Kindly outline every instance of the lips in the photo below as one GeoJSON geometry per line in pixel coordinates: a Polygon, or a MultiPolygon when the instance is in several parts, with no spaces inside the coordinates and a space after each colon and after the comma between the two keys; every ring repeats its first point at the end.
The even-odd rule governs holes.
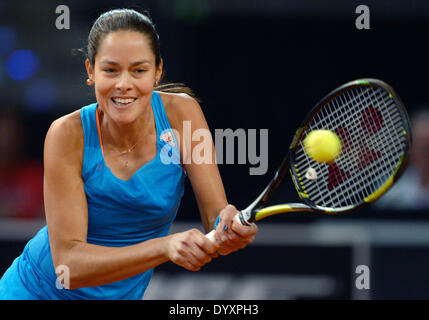
{"type": "Polygon", "coordinates": [[[110,99],[117,107],[122,108],[127,107],[137,100],[137,98],[125,97],[114,97],[110,99]]]}

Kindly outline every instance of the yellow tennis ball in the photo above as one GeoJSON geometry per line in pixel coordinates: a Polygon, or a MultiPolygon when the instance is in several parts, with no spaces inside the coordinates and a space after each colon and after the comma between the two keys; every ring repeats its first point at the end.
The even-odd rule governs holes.
{"type": "Polygon", "coordinates": [[[314,130],[307,134],[307,135],[303,142],[304,148],[308,156],[316,161],[324,163],[329,163],[333,161],[340,155],[341,151],[341,141],[339,137],[333,132],[328,130],[314,130]]]}

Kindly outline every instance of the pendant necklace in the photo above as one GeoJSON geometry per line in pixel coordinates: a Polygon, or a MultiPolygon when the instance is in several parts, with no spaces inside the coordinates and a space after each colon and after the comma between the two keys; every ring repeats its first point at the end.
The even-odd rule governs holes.
{"type": "MultiPolygon", "coordinates": [[[[135,144],[126,150],[121,152],[120,152],[118,156],[122,156],[125,155],[126,157],[124,165],[127,169],[128,168],[129,160],[129,154],[134,150],[138,143],[142,141],[144,137],[144,134],[143,136],[139,138],[135,144]]],[[[100,135],[101,136],[101,124],[99,127],[100,135]]],[[[99,121],[98,118],[98,111],[97,114],[97,122],[99,121]]],[[[99,138],[101,139],[101,137],[99,138]]]]}
{"type": "Polygon", "coordinates": [[[140,138],[133,146],[129,148],[125,151],[122,152],[118,155],[121,156],[126,155],[125,164],[124,164],[127,169],[128,167],[129,160],[128,162],[129,153],[136,147],[136,146],[141,140],[140,138]]]}

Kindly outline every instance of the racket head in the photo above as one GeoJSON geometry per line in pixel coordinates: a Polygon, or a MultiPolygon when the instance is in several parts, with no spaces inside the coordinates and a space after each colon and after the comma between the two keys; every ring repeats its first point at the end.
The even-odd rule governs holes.
{"type": "Polygon", "coordinates": [[[329,213],[342,213],[351,211],[373,202],[386,192],[401,175],[407,166],[412,142],[412,135],[409,117],[401,100],[391,86],[378,79],[359,79],[345,84],[334,90],[319,101],[306,118],[298,130],[291,144],[288,156],[290,172],[296,189],[301,199],[314,211],[329,213]],[[304,149],[303,142],[309,131],[324,129],[336,132],[342,143],[342,150],[340,156],[333,162],[328,164],[316,162],[307,155],[304,149]]]}

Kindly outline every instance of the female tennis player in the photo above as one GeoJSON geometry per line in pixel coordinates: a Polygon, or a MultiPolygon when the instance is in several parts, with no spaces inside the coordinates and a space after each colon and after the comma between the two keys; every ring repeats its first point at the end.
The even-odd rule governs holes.
{"type": "Polygon", "coordinates": [[[197,271],[219,253],[225,255],[244,247],[253,240],[257,230],[256,224],[246,228],[231,221],[237,210],[227,202],[222,182],[215,162],[198,164],[191,160],[189,164],[181,160],[187,154],[191,154],[195,145],[186,146],[177,139],[174,132],[183,135],[183,121],[191,121],[192,130],[209,129],[198,103],[185,87],[157,86],[163,73],[163,61],[160,54],[159,37],[148,15],[126,9],[105,12],[95,21],[88,38],[86,66],[88,77],[87,84],[95,87],[96,102],[55,120],[46,134],[44,150],[44,196],[47,224],[26,246],[23,252],[13,263],[0,280],[0,299],[142,299],[155,266],[170,261],[188,270],[197,271]],[[190,179],[205,230],[210,231],[218,220],[213,244],[198,229],[167,235],[176,214],[183,194],[186,175],[190,179]],[[176,161],[164,161],[167,156],[176,161]]]}

